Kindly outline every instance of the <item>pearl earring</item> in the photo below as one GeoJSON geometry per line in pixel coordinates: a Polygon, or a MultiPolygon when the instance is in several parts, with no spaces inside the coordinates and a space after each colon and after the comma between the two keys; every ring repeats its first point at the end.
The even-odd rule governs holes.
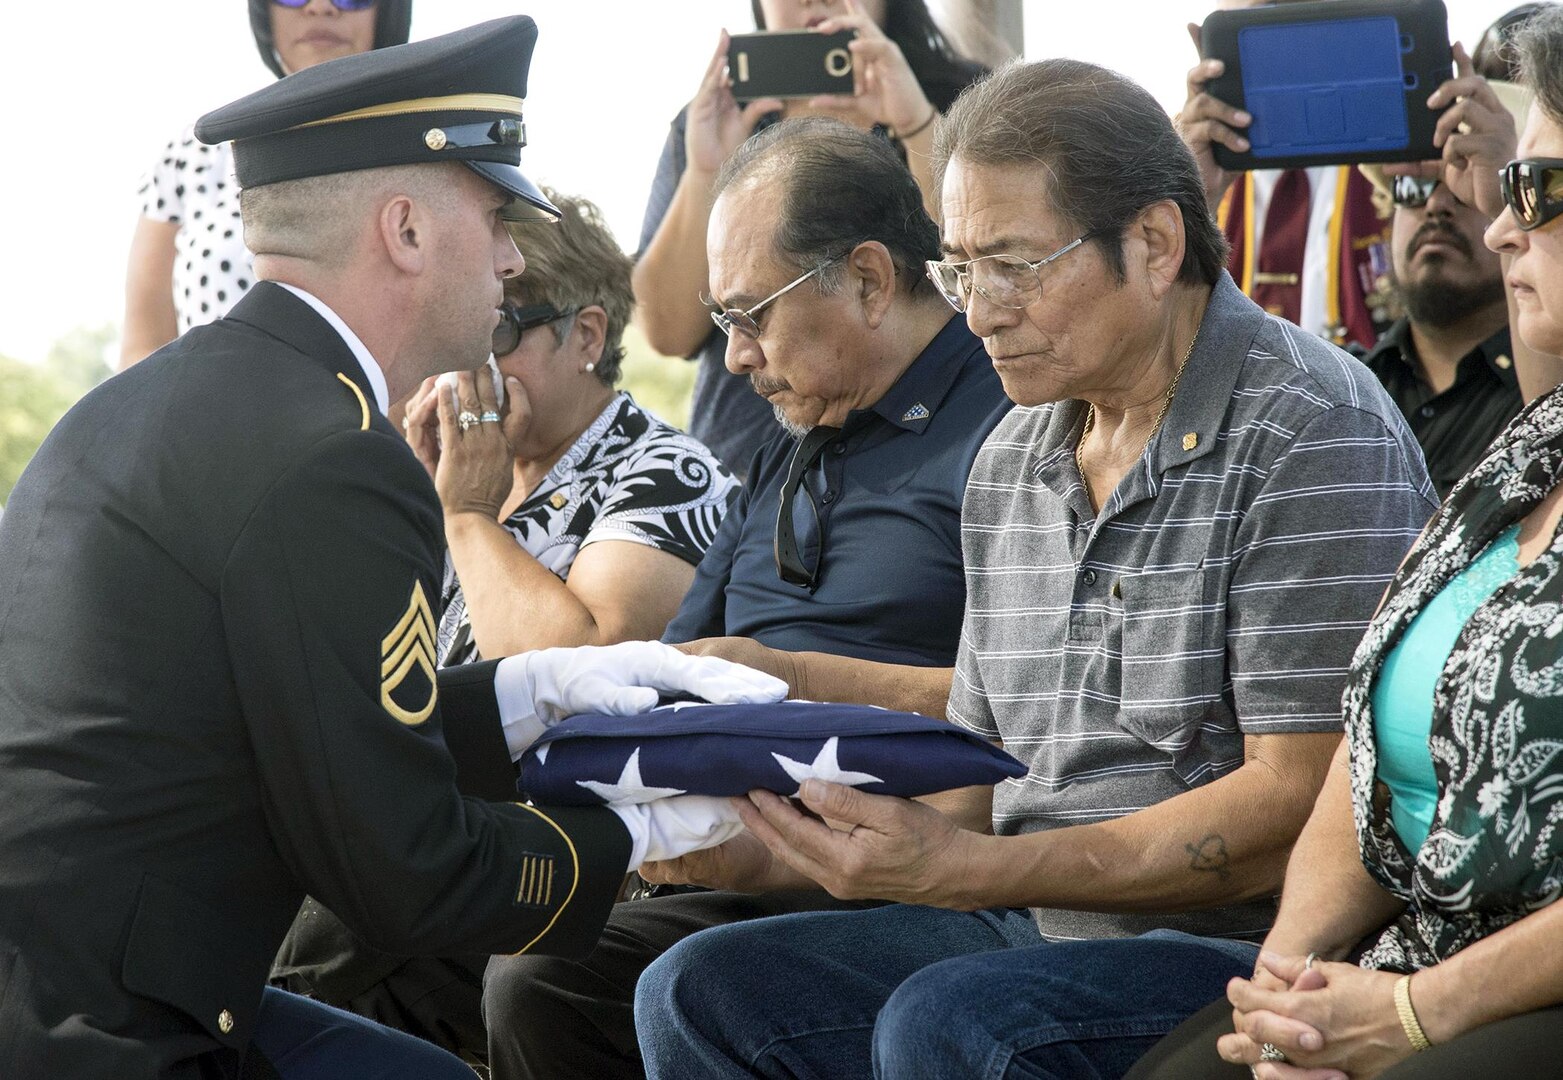
{"type": "Polygon", "coordinates": [[[595,362],[588,362],[584,367],[585,372],[590,373],[595,370],[595,362]]]}

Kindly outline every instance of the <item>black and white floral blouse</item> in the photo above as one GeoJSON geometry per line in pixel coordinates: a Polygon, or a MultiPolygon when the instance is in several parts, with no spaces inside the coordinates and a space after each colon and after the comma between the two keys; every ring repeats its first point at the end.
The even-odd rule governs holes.
{"type": "MultiPolygon", "coordinates": [[[[737,482],[704,444],[642,410],[626,392],[617,394],[522,504],[502,523],[520,546],[561,579],[566,579],[581,547],[602,540],[620,540],[646,544],[696,565],[712,542],[737,482]]],[[[480,660],[456,569],[447,553],[437,644],[441,667],[480,660]]]]}
{"type": "Polygon", "coordinates": [[[1408,852],[1391,824],[1388,789],[1377,780],[1370,693],[1380,666],[1418,612],[1498,534],[1523,517],[1563,479],[1563,390],[1555,390],[1526,408],[1495,441],[1484,459],[1455,487],[1405,561],[1354,657],[1342,702],[1350,752],[1354,818],[1364,865],[1380,886],[1409,903],[1405,913],[1386,929],[1360,960],[1363,966],[1408,972],[1430,966],[1557,899],[1563,887],[1563,645],[1563,538],[1483,602],[1461,631],[1435,688],[1429,744],[1439,795],[1428,837],[1417,852],[1408,852]]]}

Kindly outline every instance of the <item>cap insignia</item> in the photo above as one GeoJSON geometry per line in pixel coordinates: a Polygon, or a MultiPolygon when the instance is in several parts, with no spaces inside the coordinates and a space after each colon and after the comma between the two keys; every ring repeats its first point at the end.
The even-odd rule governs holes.
{"type": "Polygon", "coordinates": [[[439,128],[431,128],[424,135],[425,144],[430,150],[439,151],[447,145],[448,140],[444,131],[439,128]]]}

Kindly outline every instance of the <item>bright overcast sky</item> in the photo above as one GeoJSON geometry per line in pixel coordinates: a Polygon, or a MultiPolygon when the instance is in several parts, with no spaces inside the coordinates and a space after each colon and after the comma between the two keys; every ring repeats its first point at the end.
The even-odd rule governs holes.
{"type": "MultiPolygon", "coordinates": [[[[201,113],[257,88],[271,78],[255,51],[243,0],[184,0],[172,3],[78,0],[70,5],[8,5],[0,38],[0,125],[7,151],[0,159],[0,206],[6,209],[0,240],[0,354],[36,362],[56,339],[76,327],[120,321],[124,265],[136,214],[138,179],[170,137],[201,113]]],[[[669,120],[695,89],[720,27],[752,29],[747,0],[414,0],[413,38],[426,37],[517,11],[531,13],[541,28],[526,103],[529,139],[523,165],[534,178],[599,202],[624,247],[636,246],[645,198],[669,120]]],[[[1171,109],[1176,108],[1193,55],[1184,27],[1214,5],[1187,0],[1024,0],[1027,57],[1071,56],[1109,65],[1140,80],[1171,109]]],[[[1448,0],[1452,36],[1471,44],[1485,26],[1517,0],[1448,0]]]]}

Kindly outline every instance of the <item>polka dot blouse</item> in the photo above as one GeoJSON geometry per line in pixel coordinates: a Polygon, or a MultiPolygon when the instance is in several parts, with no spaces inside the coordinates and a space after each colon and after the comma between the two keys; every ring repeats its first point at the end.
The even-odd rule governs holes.
{"type": "Polygon", "coordinates": [[[146,176],[139,191],[144,218],[179,223],[173,278],[173,295],[180,333],[223,316],[253,283],[252,256],[243,243],[238,194],[229,143],[206,147],[195,138],[191,128],[169,143],[160,160],[146,176]]]}

